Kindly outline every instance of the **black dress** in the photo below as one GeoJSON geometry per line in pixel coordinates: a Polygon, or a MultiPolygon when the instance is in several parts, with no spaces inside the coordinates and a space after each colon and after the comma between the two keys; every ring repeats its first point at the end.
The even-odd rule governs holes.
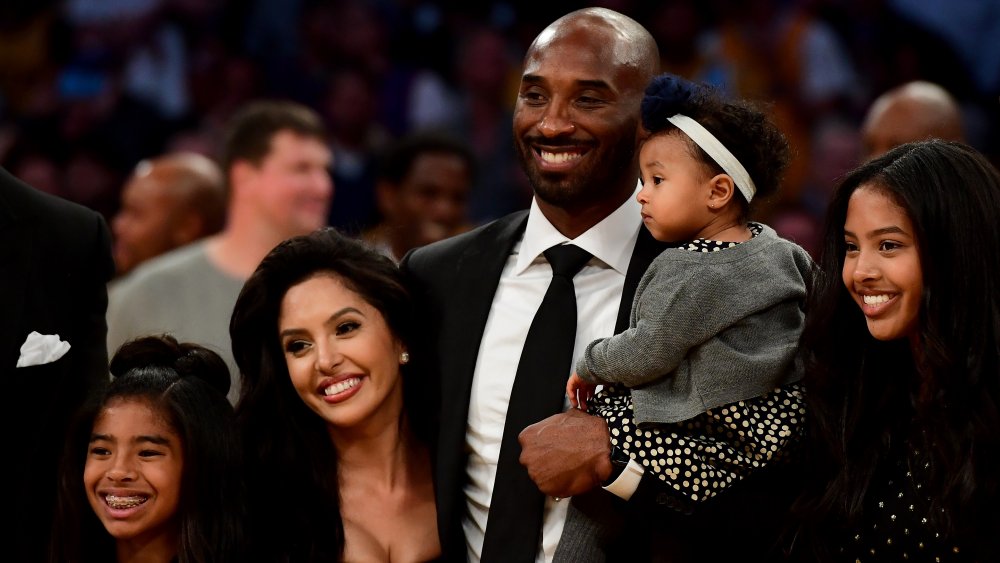
{"type": "Polygon", "coordinates": [[[935,527],[944,509],[935,506],[924,486],[922,478],[929,464],[919,451],[908,451],[905,442],[901,447],[892,449],[875,474],[865,500],[862,518],[846,532],[846,537],[834,538],[835,545],[839,545],[840,560],[850,562],[877,562],[894,561],[939,562],[969,561],[959,546],[935,527]]]}

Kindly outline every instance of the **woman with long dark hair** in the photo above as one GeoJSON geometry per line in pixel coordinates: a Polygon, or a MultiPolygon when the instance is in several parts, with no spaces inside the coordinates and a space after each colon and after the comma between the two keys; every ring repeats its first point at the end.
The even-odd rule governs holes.
{"type": "Polygon", "coordinates": [[[395,263],[363,244],[328,229],[287,240],[271,251],[246,283],[236,303],[230,327],[234,354],[243,378],[237,414],[245,445],[253,546],[257,560],[271,562],[358,561],[426,561],[439,555],[427,425],[432,407],[418,403],[417,395],[429,382],[408,380],[411,363],[409,347],[413,332],[410,299],[395,263]]]}
{"type": "Polygon", "coordinates": [[[1000,197],[1000,174],[980,155],[963,144],[929,141],[901,146],[851,172],[835,194],[829,208],[821,268],[808,311],[803,343],[808,363],[806,385],[813,443],[812,482],[796,508],[802,523],[792,548],[803,560],[868,561],[1000,561],[1000,461],[1000,197]]]}

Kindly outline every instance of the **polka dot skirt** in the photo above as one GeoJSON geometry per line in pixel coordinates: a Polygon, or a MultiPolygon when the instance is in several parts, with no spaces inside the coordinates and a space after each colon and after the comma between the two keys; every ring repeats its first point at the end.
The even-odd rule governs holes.
{"type": "Polygon", "coordinates": [[[612,445],[618,446],[657,477],[668,484],[685,500],[700,502],[709,499],[749,474],[788,456],[789,447],[802,435],[805,411],[802,384],[794,383],[777,388],[766,395],[712,409],[693,418],[678,423],[637,425],[634,421],[632,399],[627,388],[620,385],[607,385],[591,399],[589,410],[605,419],[608,424],[612,445]]]}

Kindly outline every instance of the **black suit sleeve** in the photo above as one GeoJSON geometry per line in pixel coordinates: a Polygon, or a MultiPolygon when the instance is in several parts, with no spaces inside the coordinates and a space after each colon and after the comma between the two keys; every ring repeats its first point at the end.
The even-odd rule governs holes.
{"type": "Polygon", "coordinates": [[[82,248],[85,256],[79,276],[79,302],[82,307],[75,321],[75,329],[78,352],[74,360],[78,373],[85,374],[86,395],[91,395],[103,388],[108,379],[108,362],[106,313],[108,302],[107,284],[114,272],[114,264],[111,252],[111,236],[105,220],[95,213],[90,234],[85,240],[90,240],[82,248]]]}

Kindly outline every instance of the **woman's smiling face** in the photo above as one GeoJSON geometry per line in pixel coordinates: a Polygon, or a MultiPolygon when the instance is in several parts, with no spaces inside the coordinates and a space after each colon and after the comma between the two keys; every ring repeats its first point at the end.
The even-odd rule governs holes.
{"type": "Polygon", "coordinates": [[[332,429],[354,427],[360,424],[396,424],[402,410],[402,383],[400,377],[400,357],[404,349],[387,325],[382,314],[359,294],[345,286],[339,278],[331,274],[319,274],[292,286],[282,300],[279,318],[279,335],[292,385],[305,404],[328,423],[332,429]]]}
{"type": "Polygon", "coordinates": [[[887,192],[872,185],[861,185],[850,197],[844,228],[846,251],[842,273],[843,281],[849,293],[865,315],[869,331],[877,340],[891,340],[916,336],[923,291],[922,271],[918,245],[911,220],[906,212],[887,192]]]}

